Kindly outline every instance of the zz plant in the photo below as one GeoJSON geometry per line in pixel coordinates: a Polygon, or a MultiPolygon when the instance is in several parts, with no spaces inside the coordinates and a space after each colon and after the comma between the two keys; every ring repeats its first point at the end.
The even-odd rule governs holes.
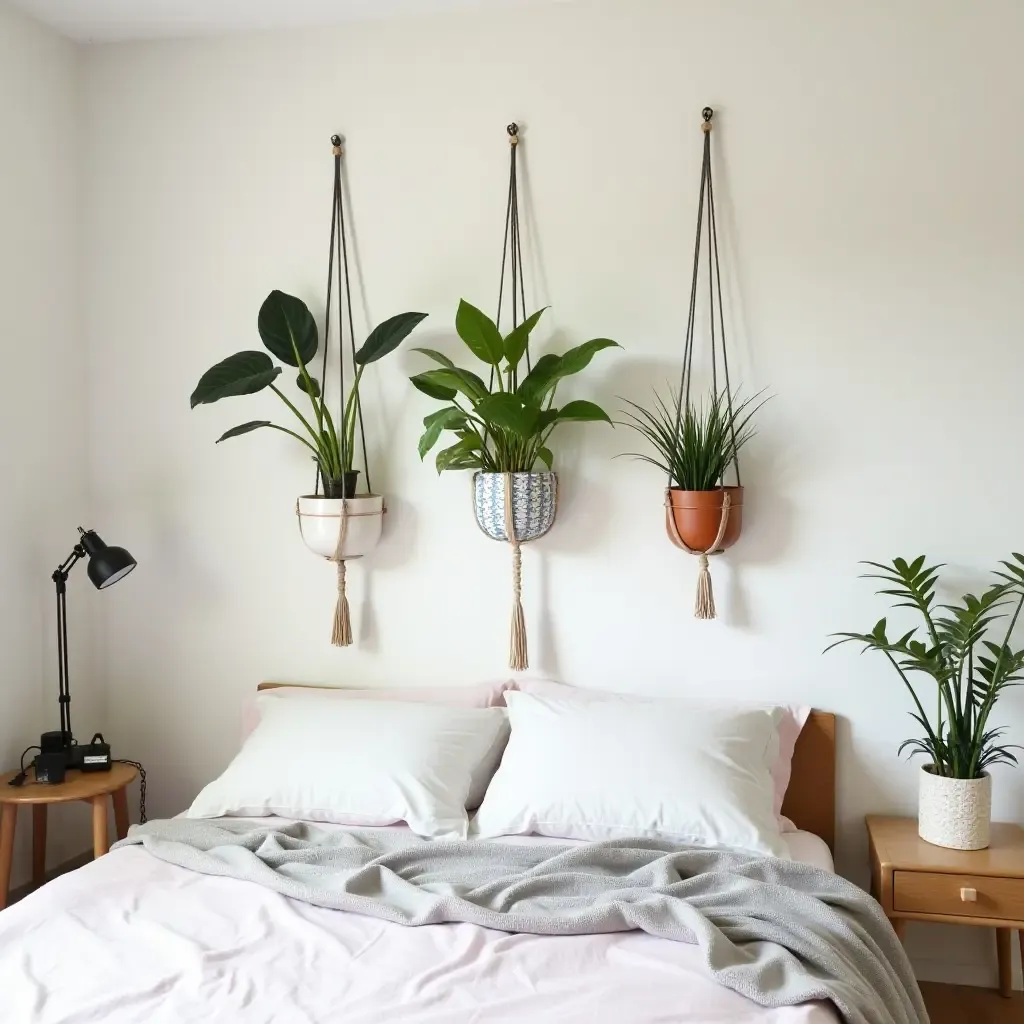
{"type": "Polygon", "coordinates": [[[1004,692],[1024,679],[1024,650],[1014,650],[1008,643],[1024,604],[1024,554],[1014,553],[1011,561],[1003,561],[994,574],[998,580],[980,595],[966,594],[955,604],[936,604],[935,589],[941,565],[928,566],[924,555],[910,562],[898,557],[890,564],[865,562],[877,572],[865,574],[886,584],[878,593],[896,598],[896,607],[908,607],[918,612],[923,624],[897,637],[889,637],[887,619],[881,618],[869,633],[839,633],[829,649],[851,641],[884,655],[909,691],[916,710],[911,713],[924,735],[906,740],[899,749],[926,756],[936,775],[957,779],[979,779],[990,765],[1017,762],[1011,746],[1000,742],[1005,729],[989,727],[991,711],[1004,692]],[[935,701],[934,717],[927,714],[924,703],[930,699],[935,701]],[[917,679],[928,684],[923,700],[918,691],[917,679]]]}
{"type": "Polygon", "coordinates": [[[416,349],[440,365],[410,378],[415,388],[444,405],[423,419],[424,431],[419,442],[420,458],[424,458],[446,431],[454,435],[455,442],[438,453],[435,460],[437,471],[472,469],[493,473],[531,472],[539,463],[552,470],[554,457],[548,441],[557,424],[569,421],[612,423],[607,413],[592,401],[573,400],[558,408],[554,401],[560,381],[585,369],[596,353],[619,344],[604,337],[588,341],[559,355],[546,353],[528,369],[523,365],[531,334],[545,310],[538,310],[504,336],[484,312],[462,299],[456,315],[456,331],[471,354],[488,367],[488,382],[474,372],[457,366],[449,357],[429,347],[416,349]]]}
{"type": "Polygon", "coordinates": [[[191,397],[191,407],[214,403],[224,398],[252,394],[270,388],[296,418],[297,430],[265,420],[252,420],[227,430],[216,443],[265,427],[290,435],[308,449],[319,467],[326,498],[350,497],[344,480],[353,473],[356,422],[360,406],[360,386],[365,367],[392,352],[425,317],[424,313],[408,312],[394,316],[375,327],[355,355],[356,370],[347,396],[343,396],[341,423],[336,425],[322,394],[320,381],[307,369],[319,349],[318,330],[311,312],[302,300],[275,289],[264,301],[258,315],[258,331],[266,349],[285,365],[298,369],[296,384],[311,405],[311,416],[304,415],[275,382],[282,371],[264,351],[242,351],[228,357],[204,372],[191,397]]]}

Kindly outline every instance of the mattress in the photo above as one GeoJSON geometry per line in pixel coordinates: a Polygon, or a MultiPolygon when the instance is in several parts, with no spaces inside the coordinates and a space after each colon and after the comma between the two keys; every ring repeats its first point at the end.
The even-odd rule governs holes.
{"type": "MultiPolygon", "coordinates": [[[[371,918],[308,906],[243,881],[194,873],[156,859],[137,846],[116,851],[54,881],[0,914],[0,1021],[9,1024],[189,1024],[214,1021],[235,1024],[495,1024],[514,1021],[535,1024],[689,1024],[837,1024],[836,1012],[825,1003],[768,1011],[719,986],[704,975],[699,948],[635,932],[579,936],[508,934],[461,923],[408,928],[371,918]]],[[[831,870],[832,860],[826,845],[816,836],[796,831],[785,836],[792,857],[831,870]]],[[[506,842],[562,844],[566,841],[514,836],[506,842]]]]}

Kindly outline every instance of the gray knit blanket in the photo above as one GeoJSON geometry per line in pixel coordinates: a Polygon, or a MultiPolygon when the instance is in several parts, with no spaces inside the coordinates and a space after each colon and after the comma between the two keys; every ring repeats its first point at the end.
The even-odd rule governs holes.
{"type": "Polygon", "coordinates": [[[564,847],[479,840],[461,841],[420,840],[385,830],[326,831],[299,823],[268,830],[243,821],[173,819],[136,826],[115,848],[139,844],[160,859],[195,871],[249,881],[315,906],[372,916],[408,927],[462,921],[501,931],[564,935],[640,930],[657,937],[699,945],[709,974],[719,983],[766,1007],[789,1006],[812,1000],[831,1000],[847,1024],[927,1024],[927,1015],[907,957],[878,904],[862,890],[837,875],[798,863],[640,838],[564,847]]]}

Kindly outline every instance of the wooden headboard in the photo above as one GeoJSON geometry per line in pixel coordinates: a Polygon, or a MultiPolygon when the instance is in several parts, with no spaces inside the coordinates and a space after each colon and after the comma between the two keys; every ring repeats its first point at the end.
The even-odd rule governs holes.
{"type": "Polygon", "coordinates": [[[797,742],[792,763],[792,776],[781,811],[800,829],[815,834],[823,839],[834,853],[835,845],[835,738],[836,720],[834,714],[814,710],[811,714],[797,742]]]}
{"type": "MultiPolygon", "coordinates": [[[[835,852],[835,739],[836,719],[833,713],[813,710],[797,742],[793,757],[791,781],[781,810],[799,829],[818,835],[835,852]]],[[[306,684],[263,682],[257,686],[260,691],[282,687],[320,688],[306,684]]]]}

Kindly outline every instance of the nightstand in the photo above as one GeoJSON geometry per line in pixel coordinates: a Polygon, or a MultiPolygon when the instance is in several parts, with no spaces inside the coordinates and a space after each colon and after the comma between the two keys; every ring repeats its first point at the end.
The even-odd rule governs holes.
{"type": "Polygon", "coordinates": [[[138,774],[135,768],[123,763],[114,763],[109,771],[83,773],[77,770],[68,771],[65,783],[57,784],[42,784],[34,782],[34,773],[29,771],[29,779],[23,786],[13,787],[7,784],[18,772],[0,775],[0,909],[5,908],[7,902],[18,805],[31,805],[33,810],[33,853],[32,882],[36,887],[45,881],[45,855],[47,824],[47,809],[50,804],[82,801],[92,804],[93,845],[95,857],[101,856],[109,851],[109,831],[107,809],[108,796],[113,806],[116,832],[119,839],[126,836],[129,824],[126,788],[138,774]]]}
{"type": "Polygon", "coordinates": [[[1024,956],[1024,830],[1019,825],[992,823],[990,847],[979,851],[959,851],[931,845],[918,837],[916,819],[870,816],[866,817],[871,861],[872,891],[901,939],[908,920],[995,927],[996,931],[1000,995],[1010,997],[1012,984],[1012,932],[1017,929],[1024,956]]]}

